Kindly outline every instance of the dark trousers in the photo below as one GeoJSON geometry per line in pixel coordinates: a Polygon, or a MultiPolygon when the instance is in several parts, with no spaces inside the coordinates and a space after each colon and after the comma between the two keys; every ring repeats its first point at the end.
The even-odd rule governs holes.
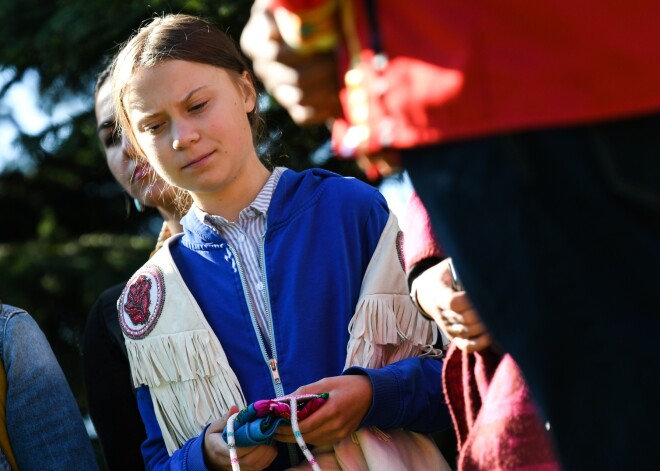
{"type": "Polygon", "coordinates": [[[428,209],[436,232],[447,253],[453,257],[471,300],[502,348],[511,353],[522,369],[541,410],[549,422],[564,470],[635,470],[660,469],[660,395],[656,387],[660,379],[660,213],[660,115],[595,124],[503,135],[407,151],[402,158],[417,192],[428,209]]]}

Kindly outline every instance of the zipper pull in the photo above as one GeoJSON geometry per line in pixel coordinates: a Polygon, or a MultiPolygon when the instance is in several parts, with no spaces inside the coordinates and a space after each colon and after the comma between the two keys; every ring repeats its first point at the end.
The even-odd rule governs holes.
{"type": "Polygon", "coordinates": [[[269,360],[269,364],[271,369],[271,373],[275,384],[279,385],[281,382],[277,364],[277,360],[274,358],[269,360]]]}

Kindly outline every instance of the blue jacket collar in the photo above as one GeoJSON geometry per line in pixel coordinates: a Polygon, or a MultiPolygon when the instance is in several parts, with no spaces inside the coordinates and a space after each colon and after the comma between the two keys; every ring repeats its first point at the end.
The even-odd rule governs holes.
{"type": "MultiPolygon", "coordinates": [[[[324,185],[319,185],[320,181],[328,177],[337,175],[322,169],[311,169],[300,173],[289,170],[284,171],[273,194],[267,218],[269,230],[274,230],[279,226],[285,223],[294,216],[314,205],[324,189],[324,185]]],[[[199,220],[193,211],[189,211],[183,218],[181,222],[184,229],[184,237],[185,245],[194,248],[212,248],[208,246],[218,246],[225,243],[224,239],[211,228],[199,220]]]]}

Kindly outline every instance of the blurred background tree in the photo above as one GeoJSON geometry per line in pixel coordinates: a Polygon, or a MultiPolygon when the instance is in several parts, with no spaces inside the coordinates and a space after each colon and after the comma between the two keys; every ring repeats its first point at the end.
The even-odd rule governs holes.
{"type": "MultiPolygon", "coordinates": [[[[28,309],[44,330],[66,374],[83,414],[87,414],[81,370],[80,340],[88,310],[104,289],[128,278],[148,257],[160,228],[160,219],[155,210],[136,215],[122,190],[109,173],[97,138],[93,106],[93,85],[105,56],[113,53],[143,21],[157,14],[182,11],[212,18],[237,41],[248,17],[252,1],[247,0],[183,1],[176,0],[124,1],[76,0],[45,2],[38,0],[0,0],[0,73],[4,79],[0,93],[0,100],[29,73],[38,75],[38,105],[47,116],[57,106],[76,103],[79,111],[35,134],[19,130],[16,145],[22,156],[0,169],[0,300],[28,309]]],[[[294,169],[323,165],[338,172],[360,176],[353,164],[323,159],[329,132],[323,127],[300,129],[293,124],[287,113],[264,93],[261,102],[268,130],[260,147],[261,155],[294,169]]],[[[0,121],[14,122],[11,109],[0,105],[0,121]]]]}

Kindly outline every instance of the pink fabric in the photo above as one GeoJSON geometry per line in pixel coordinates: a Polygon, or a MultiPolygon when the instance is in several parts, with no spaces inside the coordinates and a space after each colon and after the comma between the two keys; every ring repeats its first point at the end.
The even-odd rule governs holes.
{"type": "Polygon", "coordinates": [[[409,202],[399,222],[404,233],[403,246],[403,250],[405,262],[405,269],[407,273],[417,263],[426,258],[433,257],[444,257],[441,247],[437,242],[432,229],[429,216],[425,208],[416,193],[413,193],[409,202]]]}
{"type": "Polygon", "coordinates": [[[538,415],[530,393],[521,372],[513,359],[507,354],[502,355],[489,348],[481,352],[470,354],[461,351],[451,344],[445,361],[443,373],[443,386],[457,435],[459,452],[457,463],[458,471],[551,471],[560,470],[549,435],[538,415]]]}
{"type": "Polygon", "coordinates": [[[291,406],[287,399],[294,397],[299,400],[298,404],[297,417],[299,420],[303,420],[321,407],[327,401],[327,395],[309,395],[287,396],[269,400],[263,400],[255,401],[253,404],[256,415],[259,418],[270,415],[276,418],[282,418],[291,419],[291,406]]]}

